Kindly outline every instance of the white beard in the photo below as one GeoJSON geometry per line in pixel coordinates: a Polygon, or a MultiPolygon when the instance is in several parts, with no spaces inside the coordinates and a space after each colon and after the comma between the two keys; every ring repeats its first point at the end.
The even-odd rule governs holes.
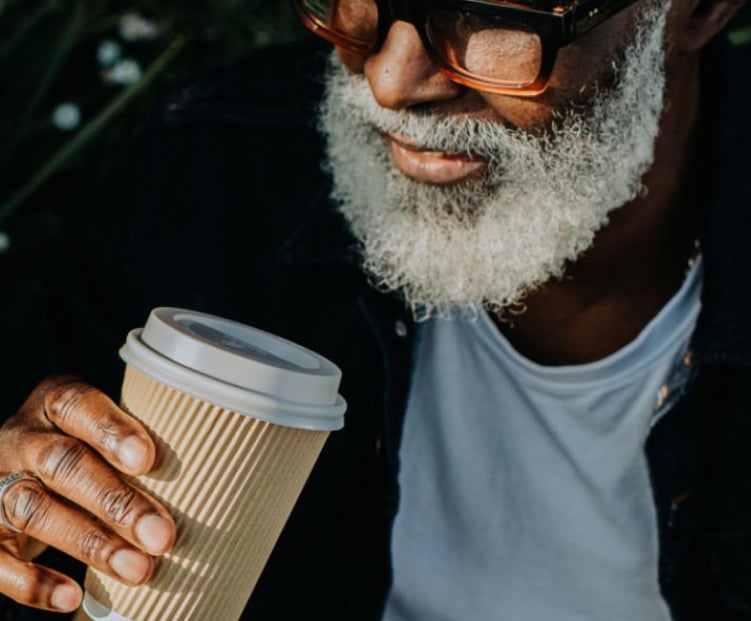
{"type": "Polygon", "coordinates": [[[663,33],[669,2],[649,2],[638,22],[635,40],[624,53],[614,87],[599,92],[583,107],[572,107],[556,121],[551,131],[534,134],[506,128],[497,122],[381,108],[374,100],[366,78],[347,72],[335,57],[330,64],[319,124],[327,141],[327,167],[334,179],[333,196],[363,247],[364,267],[379,287],[400,292],[416,317],[446,316],[456,307],[475,311],[483,307],[495,312],[520,303],[526,294],[550,279],[562,277],[566,265],[591,246],[596,232],[608,222],[608,213],[634,199],[642,189],[641,178],[651,166],[665,91],[663,33]],[[439,186],[412,180],[393,167],[385,132],[394,133],[428,150],[479,155],[489,163],[483,177],[451,186],[439,186]]]}

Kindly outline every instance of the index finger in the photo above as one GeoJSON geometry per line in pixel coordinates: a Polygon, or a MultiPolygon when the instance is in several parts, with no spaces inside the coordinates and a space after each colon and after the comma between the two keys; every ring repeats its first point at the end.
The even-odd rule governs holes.
{"type": "Polygon", "coordinates": [[[45,394],[44,403],[45,414],[49,421],[62,431],[85,442],[97,451],[111,464],[122,472],[134,475],[147,473],[153,465],[156,454],[156,448],[153,441],[141,423],[118,407],[108,396],[90,385],[77,381],[71,381],[52,388],[45,394]]]}

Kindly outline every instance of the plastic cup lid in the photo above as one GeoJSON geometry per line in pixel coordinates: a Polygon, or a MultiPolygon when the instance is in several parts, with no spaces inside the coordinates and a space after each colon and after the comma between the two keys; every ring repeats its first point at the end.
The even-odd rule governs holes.
{"type": "Polygon", "coordinates": [[[134,621],[114,611],[109,607],[103,604],[90,595],[88,592],[85,592],[82,604],[82,607],[85,613],[92,619],[98,621],[134,621]]]}
{"type": "Polygon", "coordinates": [[[243,324],[207,314],[188,310],[162,307],[152,310],[144,328],[131,331],[119,354],[129,364],[157,380],[201,399],[240,413],[281,425],[311,429],[332,430],[342,428],[346,404],[338,393],[342,372],[330,361],[310,350],[279,337],[243,324]]]}

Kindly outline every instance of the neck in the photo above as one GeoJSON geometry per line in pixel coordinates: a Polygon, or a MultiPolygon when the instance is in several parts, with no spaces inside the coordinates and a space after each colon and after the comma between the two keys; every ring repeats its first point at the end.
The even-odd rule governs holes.
{"type": "Polygon", "coordinates": [[[611,214],[610,223],[598,233],[592,247],[568,268],[563,279],[549,282],[526,297],[522,314],[507,310],[495,323],[519,352],[538,363],[551,365],[580,364],[600,359],[620,349],[632,340],[680,287],[697,238],[690,180],[695,126],[699,111],[698,57],[678,59],[670,74],[667,91],[668,104],[663,114],[660,134],[655,144],[655,163],[642,180],[648,192],[611,214]]]}

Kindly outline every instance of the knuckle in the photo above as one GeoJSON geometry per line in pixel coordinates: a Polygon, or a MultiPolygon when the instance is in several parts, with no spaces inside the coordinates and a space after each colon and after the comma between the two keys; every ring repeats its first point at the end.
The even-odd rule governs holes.
{"type": "Polygon", "coordinates": [[[13,594],[13,598],[22,603],[29,605],[33,605],[37,603],[41,600],[41,593],[44,587],[43,582],[37,572],[18,573],[13,575],[9,586],[13,594]]]}
{"type": "Polygon", "coordinates": [[[46,393],[45,398],[45,409],[49,417],[54,420],[60,422],[65,422],[75,417],[83,400],[95,392],[94,388],[80,382],[69,382],[51,387],[46,393]]]}
{"type": "Polygon", "coordinates": [[[17,416],[24,418],[30,417],[34,419],[38,419],[41,413],[42,418],[46,418],[44,414],[45,405],[50,395],[59,390],[62,385],[72,383],[77,380],[70,376],[53,376],[41,381],[28,396],[17,413],[17,416]]]}
{"type": "Polygon", "coordinates": [[[109,556],[108,552],[111,547],[111,538],[105,533],[98,529],[91,529],[84,533],[80,540],[79,545],[80,558],[85,562],[90,563],[97,563],[105,559],[109,556]]]}
{"type": "Polygon", "coordinates": [[[20,530],[25,531],[32,526],[36,528],[43,526],[46,521],[50,506],[47,494],[39,483],[29,480],[24,480],[7,489],[4,499],[4,507],[5,514],[11,523],[20,530]]]}
{"type": "Polygon", "coordinates": [[[68,481],[73,478],[87,453],[85,445],[76,439],[62,436],[56,436],[39,454],[37,467],[40,474],[52,480],[59,481],[68,481]]]}
{"type": "Polygon", "coordinates": [[[112,452],[115,452],[119,439],[123,436],[123,431],[119,425],[109,417],[102,417],[94,423],[92,430],[93,439],[96,445],[103,447],[112,452]]]}
{"type": "Polygon", "coordinates": [[[103,511],[106,518],[116,525],[121,526],[127,526],[134,522],[139,504],[139,498],[136,492],[132,488],[125,487],[116,489],[104,491],[100,497],[99,504],[103,511]]]}

